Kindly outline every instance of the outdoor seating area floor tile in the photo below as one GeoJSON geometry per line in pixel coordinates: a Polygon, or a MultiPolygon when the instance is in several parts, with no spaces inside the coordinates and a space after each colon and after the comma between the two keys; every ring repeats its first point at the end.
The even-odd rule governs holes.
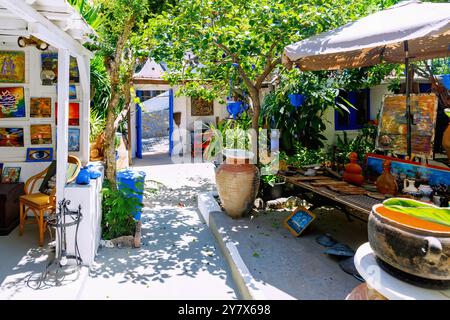
{"type": "MultiPolygon", "coordinates": [[[[297,239],[282,224],[290,212],[286,211],[261,212],[238,219],[232,219],[222,212],[213,213],[217,230],[226,241],[235,243],[238,251],[255,281],[263,286],[274,287],[297,299],[305,300],[312,299],[343,299],[361,282],[351,275],[344,272],[339,265],[340,258],[329,256],[323,252],[326,248],[316,243],[316,237],[323,234],[328,233],[339,242],[346,244],[356,251],[358,247],[367,241],[367,227],[366,223],[356,220],[349,222],[343,213],[332,209],[320,208],[313,211],[319,216],[297,239]]],[[[267,299],[271,299],[268,295],[267,299]]]]}

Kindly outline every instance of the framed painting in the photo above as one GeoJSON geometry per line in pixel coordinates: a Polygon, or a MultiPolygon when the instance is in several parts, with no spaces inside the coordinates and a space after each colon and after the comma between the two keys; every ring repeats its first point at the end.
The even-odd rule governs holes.
{"type": "Polygon", "coordinates": [[[51,118],[51,98],[31,98],[30,101],[30,117],[35,118],[51,118]]]}
{"type": "Polygon", "coordinates": [[[0,128],[0,147],[24,147],[24,129],[22,128],[0,128]]]}
{"type": "Polygon", "coordinates": [[[75,152],[81,151],[80,150],[80,129],[76,128],[69,128],[68,133],[68,151],[75,152]]]}
{"type": "Polygon", "coordinates": [[[76,86],[74,85],[70,85],[69,88],[69,98],[70,100],[74,100],[77,99],[77,95],[76,86]]]}
{"type": "Polygon", "coordinates": [[[290,214],[284,222],[284,226],[296,237],[300,235],[312,221],[316,218],[315,214],[303,207],[298,207],[290,214]]]}
{"type": "Polygon", "coordinates": [[[4,87],[0,89],[0,119],[5,118],[22,118],[26,117],[26,112],[24,92],[24,87],[4,87]]]}
{"type": "Polygon", "coordinates": [[[2,171],[1,179],[1,183],[15,183],[19,182],[21,167],[4,167],[4,168],[2,171]]]}
{"type": "Polygon", "coordinates": [[[0,51],[0,83],[25,83],[25,52],[21,51],[0,51]]]}
{"type": "MultiPolygon", "coordinates": [[[[52,85],[57,83],[58,67],[58,53],[54,52],[41,53],[41,65],[42,71],[49,72],[53,72],[54,76],[53,79],[48,79],[42,80],[42,85],[52,85]]],[[[71,83],[79,83],[79,72],[76,58],[70,57],[69,75],[70,75],[69,79],[71,83]]]]}
{"type": "Polygon", "coordinates": [[[53,148],[27,148],[26,157],[26,161],[29,162],[49,162],[53,160],[53,148]]]}
{"type": "MultiPolygon", "coordinates": [[[[383,99],[378,134],[376,142],[377,149],[385,151],[391,151],[400,155],[407,155],[407,130],[406,107],[406,99],[405,95],[385,95],[383,99]]],[[[432,157],[434,140],[436,118],[437,114],[438,99],[435,94],[411,94],[411,113],[413,117],[413,124],[411,127],[412,143],[412,154],[428,158],[432,157]]]]}
{"type": "Polygon", "coordinates": [[[34,145],[52,144],[52,128],[50,124],[36,124],[30,126],[30,132],[31,144],[34,145]]]}
{"type": "Polygon", "coordinates": [[[191,97],[191,116],[213,116],[214,114],[214,110],[213,101],[209,101],[201,98],[197,98],[191,97]]]}
{"type": "Polygon", "coordinates": [[[366,156],[364,172],[367,180],[374,183],[378,177],[382,174],[383,168],[383,162],[387,160],[391,161],[391,174],[399,181],[403,180],[406,178],[410,178],[422,181],[424,184],[428,184],[431,186],[445,185],[450,186],[450,169],[443,167],[420,163],[402,159],[375,154],[367,154],[366,156]]]}
{"type": "Polygon", "coordinates": [[[0,163],[0,176],[1,178],[3,167],[3,163],[0,163]]]}
{"type": "MultiPolygon", "coordinates": [[[[69,126],[78,126],[79,124],[79,103],[69,103],[69,117],[68,122],[69,126]]],[[[55,103],[55,124],[57,124],[57,115],[58,105],[59,104],[55,103]]]]}

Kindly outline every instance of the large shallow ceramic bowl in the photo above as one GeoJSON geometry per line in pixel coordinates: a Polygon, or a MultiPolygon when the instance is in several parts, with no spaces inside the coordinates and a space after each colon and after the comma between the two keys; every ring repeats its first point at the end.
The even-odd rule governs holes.
{"type": "Polygon", "coordinates": [[[396,211],[389,209],[382,204],[374,206],[369,217],[368,226],[368,235],[370,244],[377,257],[395,268],[418,277],[436,280],[450,280],[450,227],[439,223],[425,220],[396,211]]]}

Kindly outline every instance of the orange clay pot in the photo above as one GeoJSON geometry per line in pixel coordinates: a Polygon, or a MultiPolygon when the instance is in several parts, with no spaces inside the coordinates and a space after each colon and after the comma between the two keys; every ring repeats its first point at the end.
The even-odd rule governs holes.
{"type": "Polygon", "coordinates": [[[259,187],[260,178],[258,168],[254,165],[250,163],[250,153],[239,150],[240,155],[236,156],[231,152],[227,155],[224,151],[226,158],[226,162],[219,166],[215,174],[218,193],[223,206],[227,214],[233,218],[239,218],[252,209],[259,187]]]}
{"type": "Polygon", "coordinates": [[[387,160],[383,162],[383,172],[378,178],[376,181],[376,186],[379,193],[386,194],[394,195],[397,193],[398,189],[398,185],[394,176],[390,173],[391,167],[391,161],[387,160]]]}
{"type": "Polygon", "coordinates": [[[345,171],[343,175],[343,180],[350,183],[360,186],[361,186],[364,181],[364,178],[361,173],[362,173],[362,168],[356,162],[358,158],[357,154],[354,152],[350,152],[349,157],[350,163],[345,166],[345,171]]]}

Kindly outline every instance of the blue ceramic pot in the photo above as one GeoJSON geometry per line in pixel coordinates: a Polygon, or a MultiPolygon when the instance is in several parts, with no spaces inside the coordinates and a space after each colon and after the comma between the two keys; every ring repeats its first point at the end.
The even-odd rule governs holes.
{"type": "Polygon", "coordinates": [[[301,94],[295,93],[297,94],[290,94],[288,95],[291,105],[292,105],[296,108],[300,107],[304,102],[305,98],[306,97],[302,94],[301,94]]]}
{"type": "Polygon", "coordinates": [[[442,76],[442,82],[444,86],[447,90],[450,90],[450,74],[445,74],[443,75],[442,76]]]}
{"type": "Polygon", "coordinates": [[[241,112],[242,108],[242,103],[241,101],[238,101],[234,102],[227,102],[227,110],[229,114],[233,116],[234,119],[236,119],[237,115],[241,112]]]}

